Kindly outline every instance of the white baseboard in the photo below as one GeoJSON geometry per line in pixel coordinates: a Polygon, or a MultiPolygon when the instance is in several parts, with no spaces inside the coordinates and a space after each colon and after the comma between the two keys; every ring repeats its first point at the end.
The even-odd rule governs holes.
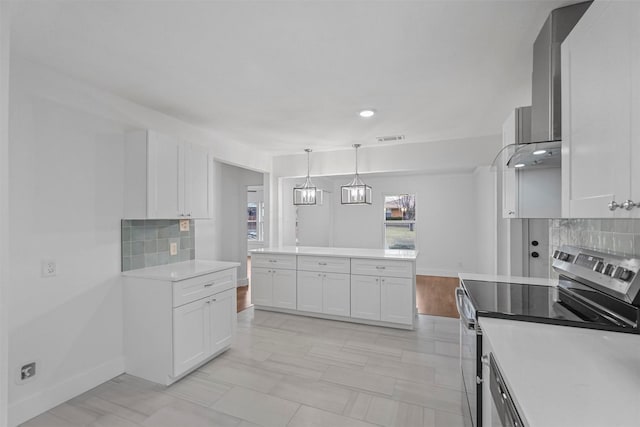
{"type": "Polygon", "coordinates": [[[9,422],[10,427],[16,426],[47,411],[52,408],[97,386],[123,373],[125,365],[123,356],[100,365],[93,369],[81,373],[45,389],[20,401],[14,403],[10,403],[8,408],[9,422]]]}
{"type": "Polygon", "coordinates": [[[249,285],[249,279],[247,278],[237,279],[237,287],[241,287],[249,285]]]}

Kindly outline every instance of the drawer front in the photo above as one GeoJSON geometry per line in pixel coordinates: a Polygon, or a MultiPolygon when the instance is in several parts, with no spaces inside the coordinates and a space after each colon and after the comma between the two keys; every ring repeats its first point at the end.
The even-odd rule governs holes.
{"type": "Polygon", "coordinates": [[[298,270],[335,273],[350,273],[350,259],[348,258],[327,257],[305,256],[298,256],[298,270]]]}
{"type": "Polygon", "coordinates": [[[173,306],[178,307],[188,303],[214,294],[232,288],[236,287],[236,268],[226,270],[175,282],[173,282],[173,306]]]}
{"type": "Polygon", "coordinates": [[[414,275],[412,262],[408,261],[382,260],[370,259],[351,259],[351,274],[387,277],[397,277],[412,278],[414,275]]]}
{"type": "Polygon", "coordinates": [[[296,255],[270,254],[259,254],[253,253],[251,256],[251,265],[256,267],[269,268],[289,269],[294,270],[296,269],[296,255]]]}

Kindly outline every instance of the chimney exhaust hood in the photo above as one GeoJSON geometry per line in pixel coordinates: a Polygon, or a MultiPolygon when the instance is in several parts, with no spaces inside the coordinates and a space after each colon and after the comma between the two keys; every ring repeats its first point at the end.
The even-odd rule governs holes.
{"type": "Polygon", "coordinates": [[[561,167],[561,123],[561,44],[584,14],[592,2],[587,1],[555,9],[551,12],[534,42],[533,51],[531,124],[531,131],[529,137],[520,144],[515,144],[509,149],[514,151],[506,165],[510,168],[522,168],[561,167]]]}

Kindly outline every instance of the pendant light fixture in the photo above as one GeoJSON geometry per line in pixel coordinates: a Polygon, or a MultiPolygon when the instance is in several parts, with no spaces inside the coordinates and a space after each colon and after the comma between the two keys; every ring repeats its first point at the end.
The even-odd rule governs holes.
{"type": "Polygon", "coordinates": [[[311,181],[310,176],[310,166],[309,155],[312,150],[308,148],[304,150],[307,154],[307,174],[305,182],[302,186],[296,186],[293,190],[293,205],[317,205],[317,189],[311,181]]]}
{"type": "Polygon", "coordinates": [[[356,154],[355,175],[353,180],[349,184],[341,186],[341,203],[350,205],[363,204],[372,204],[372,188],[364,183],[360,178],[358,172],[358,156],[357,158],[358,149],[362,144],[353,144],[356,154]]]}

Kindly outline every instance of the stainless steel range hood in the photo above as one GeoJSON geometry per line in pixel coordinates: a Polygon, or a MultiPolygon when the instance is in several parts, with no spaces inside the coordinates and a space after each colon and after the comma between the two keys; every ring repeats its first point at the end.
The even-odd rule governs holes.
{"type": "Polygon", "coordinates": [[[533,51],[532,94],[531,119],[531,133],[526,144],[516,144],[513,148],[513,154],[507,163],[507,167],[529,168],[536,167],[560,167],[561,140],[562,136],[561,123],[561,44],[588,8],[592,2],[588,1],[556,9],[550,13],[535,41],[533,51]]]}

